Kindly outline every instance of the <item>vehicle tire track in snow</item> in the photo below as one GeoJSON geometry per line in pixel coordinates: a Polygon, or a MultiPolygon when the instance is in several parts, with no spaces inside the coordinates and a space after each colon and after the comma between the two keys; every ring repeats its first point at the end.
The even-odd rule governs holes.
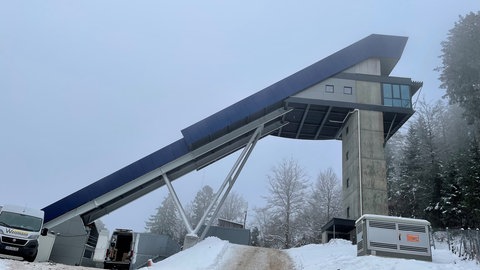
{"type": "Polygon", "coordinates": [[[250,269],[277,270],[290,270],[295,268],[288,254],[280,250],[267,248],[252,247],[236,245],[232,245],[228,250],[229,254],[228,258],[216,269],[246,270],[250,269]]]}

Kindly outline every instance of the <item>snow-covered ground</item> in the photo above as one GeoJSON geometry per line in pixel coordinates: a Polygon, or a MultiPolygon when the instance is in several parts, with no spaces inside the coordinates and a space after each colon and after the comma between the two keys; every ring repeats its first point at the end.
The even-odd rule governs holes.
{"type": "MultiPolygon", "coordinates": [[[[172,270],[179,269],[215,270],[226,269],[283,269],[312,270],[316,269],[367,270],[373,269],[378,270],[459,270],[480,269],[480,266],[473,261],[464,261],[445,249],[439,249],[433,250],[433,262],[427,262],[414,260],[387,258],[371,256],[356,257],[356,246],[347,241],[341,240],[334,240],[327,244],[319,245],[308,245],[279,252],[266,249],[256,248],[249,251],[248,247],[231,244],[217,238],[210,237],[193,247],[176,254],[150,267],[141,268],[145,270],[168,269],[172,270]],[[252,262],[245,264],[246,259],[252,262]],[[284,266],[279,268],[279,263],[284,266]]],[[[30,263],[0,259],[0,270],[33,269],[43,270],[74,269],[89,269],[80,267],[60,265],[54,265],[46,263],[30,263]]]]}
{"type": "MultiPolygon", "coordinates": [[[[345,240],[333,240],[327,244],[319,245],[307,245],[302,247],[286,250],[285,253],[289,255],[296,270],[338,269],[345,270],[351,269],[358,270],[369,270],[373,269],[378,270],[419,270],[423,269],[432,270],[453,270],[480,269],[480,265],[478,265],[473,261],[463,261],[446,249],[441,249],[433,250],[433,262],[427,262],[414,260],[387,258],[371,256],[356,257],[356,246],[345,240]]],[[[210,269],[217,270],[234,268],[235,263],[232,258],[244,259],[240,256],[235,256],[243,246],[233,245],[216,238],[207,238],[207,239],[193,247],[168,258],[145,269],[210,269]],[[231,263],[232,268],[227,268],[226,262],[231,263]]],[[[256,269],[269,269],[267,265],[259,265],[256,269]]]]}

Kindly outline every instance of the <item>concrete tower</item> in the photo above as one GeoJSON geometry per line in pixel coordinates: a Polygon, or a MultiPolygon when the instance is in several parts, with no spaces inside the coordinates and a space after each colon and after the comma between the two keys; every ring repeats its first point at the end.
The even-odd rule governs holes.
{"type": "MultiPolygon", "coordinates": [[[[384,136],[383,113],[378,111],[362,110],[356,109],[347,117],[342,130],[342,160],[343,200],[344,214],[347,219],[356,219],[365,213],[388,215],[387,200],[386,165],[384,151],[384,136]]],[[[362,104],[382,105],[383,101],[382,98],[381,83],[377,82],[361,81],[355,81],[357,103],[362,104]]],[[[381,62],[377,59],[369,59],[344,72],[347,73],[373,75],[380,76],[380,68],[381,62]]]]}

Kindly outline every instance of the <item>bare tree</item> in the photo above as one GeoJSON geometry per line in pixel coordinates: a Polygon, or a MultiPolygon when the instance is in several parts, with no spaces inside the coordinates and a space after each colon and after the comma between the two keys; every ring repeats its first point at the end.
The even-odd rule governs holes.
{"type": "Polygon", "coordinates": [[[284,247],[284,240],[281,226],[282,222],[278,219],[278,215],[275,215],[270,207],[266,206],[265,207],[255,208],[255,215],[254,219],[255,225],[259,230],[259,245],[263,247],[273,248],[277,248],[279,249],[284,247]]]}
{"type": "Polygon", "coordinates": [[[266,207],[259,207],[261,208],[256,208],[254,209],[255,213],[255,218],[254,216],[255,221],[255,225],[259,230],[260,235],[259,236],[259,245],[265,247],[271,247],[270,241],[271,237],[270,236],[272,232],[271,233],[271,228],[270,224],[271,220],[271,213],[270,213],[268,208],[266,207]]]}
{"type": "Polygon", "coordinates": [[[284,160],[277,166],[273,168],[271,175],[268,175],[268,189],[270,194],[267,198],[267,206],[272,214],[272,218],[278,222],[276,227],[281,228],[281,234],[277,237],[283,244],[284,249],[292,246],[293,241],[292,237],[294,234],[294,221],[297,216],[299,216],[305,203],[307,182],[308,182],[306,175],[303,170],[295,160],[292,159],[288,160],[284,160]]]}
{"type": "Polygon", "coordinates": [[[338,178],[332,168],[329,168],[324,171],[320,172],[318,176],[308,200],[308,203],[304,209],[302,220],[304,220],[304,228],[305,238],[311,239],[307,241],[319,243],[321,239],[320,231],[322,226],[326,224],[331,218],[341,216],[341,186],[338,178]]]}
{"type": "Polygon", "coordinates": [[[244,198],[236,192],[232,191],[227,197],[224,202],[219,212],[218,217],[231,221],[242,223],[244,222],[245,215],[248,208],[248,204],[244,198]]]}
{"type": "Polygon", "coordinates": [[[326,224],[331,218],[340,216],[341,212],[341,187],[340,182],[337,176],[331,167],[329,168],[319,174],[316,181],[313,193],[312,198],[315,198],[318,203],[319,208],[323,210],[322,215],[326,224]]]}

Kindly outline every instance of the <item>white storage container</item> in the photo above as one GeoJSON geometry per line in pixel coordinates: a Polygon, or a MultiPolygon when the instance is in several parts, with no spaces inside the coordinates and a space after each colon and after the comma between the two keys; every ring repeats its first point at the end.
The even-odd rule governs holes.
{"type": "Polygon", "coordinates": [[[368,214],[362,216],[356,221],[357,247],[357,256],[368,255],[374,255],[390,257],[416,259],[428,261],[432,260],[429,232],[430,223],[426,220],[375,215],[368,214]]]}

